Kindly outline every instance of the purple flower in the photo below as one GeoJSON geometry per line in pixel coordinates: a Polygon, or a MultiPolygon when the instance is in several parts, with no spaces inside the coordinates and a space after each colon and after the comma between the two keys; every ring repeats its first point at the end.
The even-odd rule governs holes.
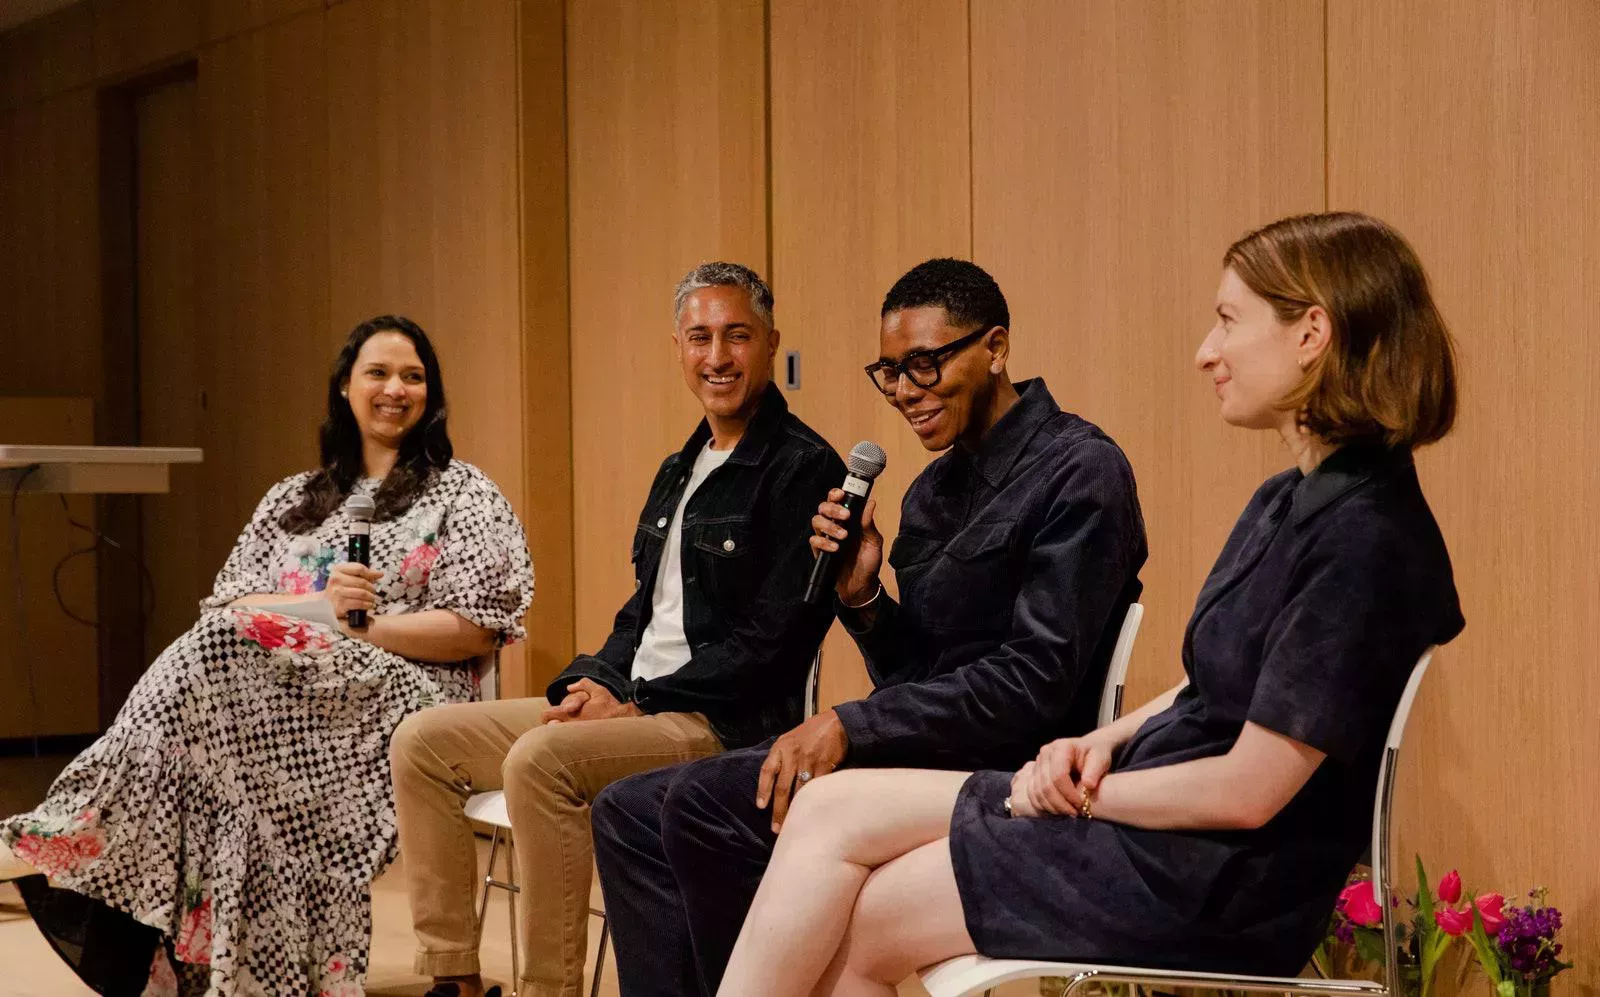
{"type": "MultiPolygon", "coordinates": [[[[1531,979],[1537,979],[1550,972],[1563,947],[1554,940],[1562,924],[1561,912],[1554,907],[1528,905],[1520,908],[1510,908],[1505,911],[1505,923],[1495,938],[1511,969],[1531,979]]],[[[1537,891],[1532,895],[1536,901],[1542,900],[1542,894],[1537,891]]]]}

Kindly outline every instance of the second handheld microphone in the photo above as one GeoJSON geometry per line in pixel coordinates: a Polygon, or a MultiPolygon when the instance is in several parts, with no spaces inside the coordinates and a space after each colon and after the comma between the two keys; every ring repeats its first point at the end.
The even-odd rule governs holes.
{"type": "MultiPolygon", "coordinates": [[[[882,448],[872,441],[860,441],[851,449],[846,461],[848,473],[841,487],[845,494],[840,504],[850,512],[850,516],[843,524],[849,535],[839,543],[841,551],[859,535],[860,519],[875,478],[885,469],[887,458],[882,448]]],[[[813,563],[804,597],[805,604],[819,605],[832,590],[839,567],[837,552],[820,552],[813,563]]]]}

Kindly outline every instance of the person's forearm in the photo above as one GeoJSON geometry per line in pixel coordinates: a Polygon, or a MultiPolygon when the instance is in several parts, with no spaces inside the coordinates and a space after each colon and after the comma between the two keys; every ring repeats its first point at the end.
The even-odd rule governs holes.
{"type": "Polygon", "coordinates": [[[413,613],[370,615],[368,627],[361,631],[346,630],[350,635],[367,641],[403,657],[418,661],[455,662],[491,653],[496,645],[494,632],[474,625],[450,610],[429,610],[413,613]]]}
{"type": "Polygon", "coordinates": [[[1095,731],[1092,735],[1104,742],[1108,748],[1118,747],[1132,737],[1146,720],[1171,706],[1179,692],[1188,684],[1187,677],[1176,685],[1146,703],[1142,707],[1095,731]]]}
{"type": "Polygon", "coordinates": [[[305,594],[273,593],[251,593],[233,600],[226,605],[230,607],[246,604],[263,606],[301,601],[312,597],[305,594]]]}
{"type": "Polygon", "coordinates": [[[1256,828],[1270,815],[1260,815],[1251,795],[1241,785],[1237,764],[1227,754],[1130,772],[1113,772],[1102,779],[1092,804],[1093,817],[1149,830],[1230,830],[1256,828]]]}

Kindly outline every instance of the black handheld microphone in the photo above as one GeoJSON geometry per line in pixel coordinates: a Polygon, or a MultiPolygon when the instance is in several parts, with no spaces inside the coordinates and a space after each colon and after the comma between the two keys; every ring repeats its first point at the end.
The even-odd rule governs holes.
{"type": "MultiPolygon", "coordinates": [[[[860,519],[875,478],[885,469],[887,458],[882,448],[871,441],[860,441],[852,448],[846,462],[849,473],[841,487],[845,494],[841,503],[851,514],[843,525],[849,535],[839,543],[842,551],[859,533],[860,519]]],[[[835,552],[819,552],[813,564],[803,600],[810,605],[820,604],[832,590],[838,569],[835,552]]]]}
{"type": "MultiPolygon", "coordinates": [[[[370,526],[375,514],[375,502],[370,496],[359,494],[352,494],[345,500],[344,509],[351,522],[347,549],[348,561],[370,567],[370,526]]],[[[368,615],[365,609],[352,609],[347,612],[347,624],[354,629],[364,629],[368,624],[368,615]]]]}

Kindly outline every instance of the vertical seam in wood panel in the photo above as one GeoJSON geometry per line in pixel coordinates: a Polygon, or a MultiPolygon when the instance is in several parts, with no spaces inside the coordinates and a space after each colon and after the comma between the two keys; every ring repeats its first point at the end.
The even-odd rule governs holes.
{"type": "Polygon", "coordinates": [[[573,144],[571,130],[569,29],[571,8],[567,0],[553,0],[560,4],[560,46],[562,94],[560,105],[562,113],[561,127],[563,135],[562,180],[565,217],[567,269],[564,276],[564,287],[568,345],[568,367],[567,488],[569,496],[569,518],[570,542],[567,554],[568,581],[570,597],[567,613],[571,646],[563,650],[570,654],[577,654],[579,592],[577,572],[577,509],[575,428],[576,420],[575,402],[576,392],[573,305],[574,260],[572,255],[574,242],[574,214],[571,186],[572,169],[571,160],[573,144]]]}
{"type": "Polygon", "coordinates": [[[1330,40],[1329,33],[1330,13],[1328,0],[1323,0],[1322,13],[1323,98],[1324,211],[1331,210],[1331,136],[1330,123],[1331,119],[1330,70],[1330,40]]]}
{"type": "MultiPolygon", "coordinates": [[[[519,392],[519,455],[524,463],[522,470],[522,493],[525,500],[531,495],[528,487],[532,466],[528,437],[527,401],[529,388],[529,340],[527,295],[528,291],[527,266],[528,246],[524,173],[526,169],[525,142],[526,119],[524,65],[524,3],[519,0],[513,6],[513,43],[515,103],[514,119],[516,160],[514,202],[517,221],[516,251],[517,267],[517,317],[519,364],[518,374],[519,392]]],[[[525,505],[525,512],[531,514],[532,510],[525,505]]]]}
{"type": "Polygon", "coordinates": [[[968,227],[969,231],[968,258],[976,258],[975,226],[976,222],[975,176],[974,101],[973,9],[971,0],[967,0],[966,8],[967,44],[968,160],[968,227]]]}
{"type": "Polygon", "coordinates": [[[763,0],[763,115],[765,172],[765,246],[766,250],[765,275],[770,285],[776,280],[774,272],[774,223],[772,98],[771,0],[763,0]]]}

